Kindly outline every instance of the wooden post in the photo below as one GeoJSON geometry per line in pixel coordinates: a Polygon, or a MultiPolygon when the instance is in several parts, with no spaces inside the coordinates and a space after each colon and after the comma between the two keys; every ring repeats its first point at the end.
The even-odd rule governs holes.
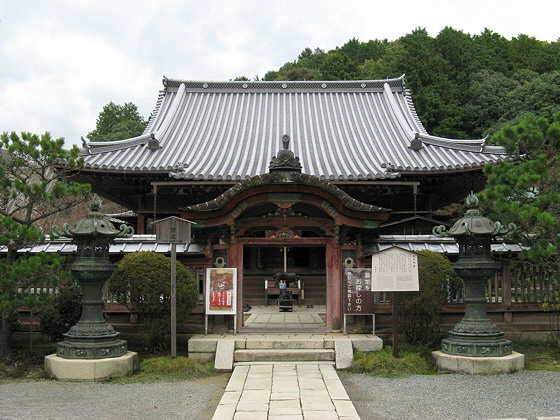
{"type": "Polygon", "coordinates": [[[137,214],[137,226],[136,233],[140,235],[141,234],[145,234],[145,218],[144,214],[137,214]]]}
{"type": "Polygon", "coordinates": [[[177,353],[177,347],[176,324],[176,243],[173,242],[171,245],[171,357],[176,359],[177,353]]]}
{"type": "Polygon", "coordinates": [[[336,245],[334,239],[326,248],[327,272],[327,326],[333,330],[341,330],[342,326],[342,259],[340,246],[336,245]]]}
{"type": "Polygon", "coordinates": [[[511,324],[513,320],[513,314],[511,310],[512,306],[512,287],[511,270],[508,262],[504,262],[502,266],[502,284],[503,290],[502,292],[504,308],[504,323],[511,324]]]}
{"type": "Polygon", "coordinates": [[[393,344],[393,357],[398,359],[398,292],[392,292],[392,322],[393,344]]]}
{"type": "Polygon", "coordinates": [[[238,325],[234,325],[234,333],[237,333],[237,328],[243,326],[243,244],[237,241],[229,247],[228,254],[228,266],[233,268],[237,268],[237,296],[235,297],[236,313],[240,315],[241,319],[240,323],[238,325]]]}

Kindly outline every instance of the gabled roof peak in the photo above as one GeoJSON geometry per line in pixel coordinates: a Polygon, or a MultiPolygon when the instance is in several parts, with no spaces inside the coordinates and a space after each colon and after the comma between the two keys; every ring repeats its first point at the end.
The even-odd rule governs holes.
{"type": "Polygon", "coordinates": [[[404,75],[397,78],[370,80],[319,81],[214,81],[193,81],[168,78],[164,76],[163,80],[163,84],[166,91],[171,91],[177,89],[183,84],[188,91],[204,91],[208,92],[225,91],[253,91],[260,92],[272,90],[273,91],[300,91],[300,90],[321,92],[344,91],[381,91],[386,83],[395,91],[400,91],[404,90],[404,75]]]}

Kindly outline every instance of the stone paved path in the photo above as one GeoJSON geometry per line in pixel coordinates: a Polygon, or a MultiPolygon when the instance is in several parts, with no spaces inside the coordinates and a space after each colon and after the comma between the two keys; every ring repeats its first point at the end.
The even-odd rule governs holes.
{"type": "Polygon", "coordinates": [[[235,367],[224,394],[213,416],[213,420],[242,420],[281,419],[300,420],[360,419],[332,364],[283,362],[279,363],[247,364],[235,367]]]}

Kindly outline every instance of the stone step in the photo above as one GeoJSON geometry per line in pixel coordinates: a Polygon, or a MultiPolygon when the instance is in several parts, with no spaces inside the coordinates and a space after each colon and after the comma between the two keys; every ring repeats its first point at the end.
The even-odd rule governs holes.
{"type": "Polygon", "coordinates": [[[249,362],[268,361],[272,362],[293,361],[335,361],[335,353],[333,349],[248,349],[236,349],[234,355],[234,362],[249,362]]]}
{"type": "Polygon", "coordinates": [[[236,341],[236,349],[299,349],[333,349],[334,345],[333,340],[315,339],[298,339],[288,338],[269,338],[249,339],[242,341],[236,341]]]}

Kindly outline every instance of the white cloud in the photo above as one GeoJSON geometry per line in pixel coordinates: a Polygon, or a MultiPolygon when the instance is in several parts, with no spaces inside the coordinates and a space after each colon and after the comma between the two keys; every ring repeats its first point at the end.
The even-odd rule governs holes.
{"type": "Polygon", "coordinates": [[[120,103],[131,101],[139,106],[141,114],[147,117],[153,109],[163,76],[200,80],[226,80],[242,75],[250,77],[261,76],[296,58],[305,47],[330,50],[354,37],[364,41],[372,39],[395,39],[419,27],[425,27],[433,37],[446,25],[474,34],[482,32],[486,27],[508,38],[525,33],[542,40],[555,41],[560,34],[556,20],[556,0],[533,0],[530,6],[523,0],[471,0],[467,2],[456,0],[403,0],[399,3],[374,0],[348,0],[344,2],[329,0],[271,0],[267,1],[195,0],[120,0],[54,0],[47,2],[7,2],[0,14],[0,130],[52,131],[53,136],[62,136],[75,143],[95,127],[95,118],[108,101],[120,103]]]}

